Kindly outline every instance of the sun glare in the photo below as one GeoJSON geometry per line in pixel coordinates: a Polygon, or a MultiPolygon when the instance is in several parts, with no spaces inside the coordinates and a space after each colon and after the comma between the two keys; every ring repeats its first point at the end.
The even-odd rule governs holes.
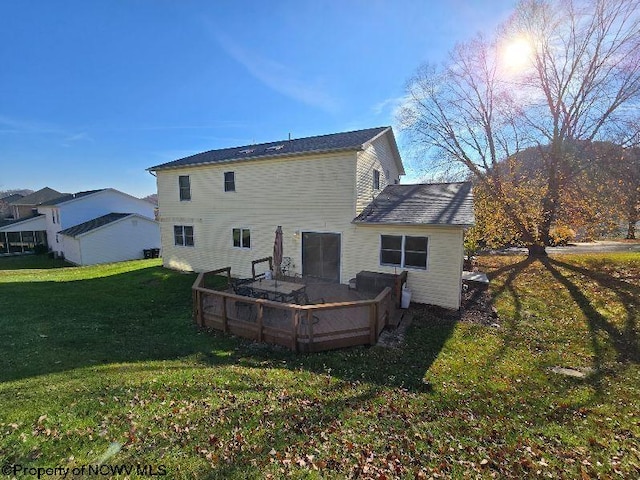
{"type": "Polygon", "coordinates": [[[512,70],[520,71],[526,67],[530,63],[531,47],[527,41],[523,39],[516,39],[505,45],[502,50],[502,59],[506,67],[512,70]]]}

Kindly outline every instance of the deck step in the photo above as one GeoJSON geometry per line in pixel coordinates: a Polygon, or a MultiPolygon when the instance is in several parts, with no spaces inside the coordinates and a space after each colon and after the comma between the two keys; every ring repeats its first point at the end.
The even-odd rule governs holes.
{"type": "Polygon", "coordinates": [[[390,324],[382,331],[378,339],[377,345],[386,348],[399,348],[404,345],[406,332],[413,320],[413,315],[406,311],[397,311],[393,318],[395,319],[399,319],[395,327],[390,324]]]}
{"type": "Polygon", "coordinates": [[[397,310],[389,319],[387,326],[391,328],[397,328],[401,322],[404,324],[410,325],[413,319],[413,315],[408,312],[404,310],[397,310]]]}

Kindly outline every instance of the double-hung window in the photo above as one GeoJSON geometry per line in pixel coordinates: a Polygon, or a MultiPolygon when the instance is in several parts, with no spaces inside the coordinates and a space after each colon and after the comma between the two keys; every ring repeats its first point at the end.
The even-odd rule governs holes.
{"type": "Polygon", "coordinates": [[[224,191],[227,192],[235,192],[235,173],[233,172],[225,172],[224,175],[224,191]]]}
{"type": "Polygon", "coordinates": [[[251,248],[251,240],[250,229],[240,228],[234,228],[232,232],[233,246],[239,248],[251,248]]]}
{"type": "Polygon", "coordinates": [[[189,175],[179,175],[179,197],[181,201],[186,201],[191,200],[190,179],[189,175]]]}
{"type": "Polygon", "coordinates": [[[187,246],[194,247],[194,233],[193,226],[174,225],[174,244],[178,246],[187,246]]]}
{"type": "Polygon", "coordinates": [[[394,235],[381,235],[380,264],[406,268],[427,269],[428,237],[416,236],[394,235]]]}
{"type": "Polygon", "coordinates": [[[374,169],[373,172],[373,189],[375,190],[379,190],[380,188],[380,171],[376,169],[374,169]]]}

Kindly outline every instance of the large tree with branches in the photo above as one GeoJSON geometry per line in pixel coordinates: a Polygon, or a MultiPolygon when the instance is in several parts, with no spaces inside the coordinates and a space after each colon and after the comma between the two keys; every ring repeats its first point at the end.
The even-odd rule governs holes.
{"type": "Polygon", "coordinates": [[[511,17],[491,38],[478,37],[456,47],[445,64],[421,66],[408,85],[407,99],[400,113],[400,121],[415,144],[429,149],[428,155],[433,161],[431,168],[456,168],[471,174],[516,229],[532,254],[543,254],[550,238],[550,230],[562,208],[564,191],[576,177],[573,171],[575,157],[581,155],[580,146],[596,141],[609,141],[621,146],[629,146],[638,140],[640,85],[640,8],[637,0],[524,0],[519,3],[511,17]],[[517,164],[518,153],[533,147],[537,149],[540,168],[531,176],[523,178],[517,164]]]}

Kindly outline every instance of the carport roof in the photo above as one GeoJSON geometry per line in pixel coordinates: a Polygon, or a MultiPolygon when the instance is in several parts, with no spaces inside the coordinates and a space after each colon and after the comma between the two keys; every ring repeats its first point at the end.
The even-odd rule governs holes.
{"type": "Polygon", "coordinates": [[[475,222],[473,204],[472,185],[468,182],[453,183],[389,185],[352,221],[358,224],[452,225],[461,226],[472,226],[475,222]]]}
{"type": "Polygon", "coordinates": [[[60,231],[57,233],[72,237],[76,237],[123,218],[132,215],[131,213],[110,213],[102,216],[60,231]]]}

